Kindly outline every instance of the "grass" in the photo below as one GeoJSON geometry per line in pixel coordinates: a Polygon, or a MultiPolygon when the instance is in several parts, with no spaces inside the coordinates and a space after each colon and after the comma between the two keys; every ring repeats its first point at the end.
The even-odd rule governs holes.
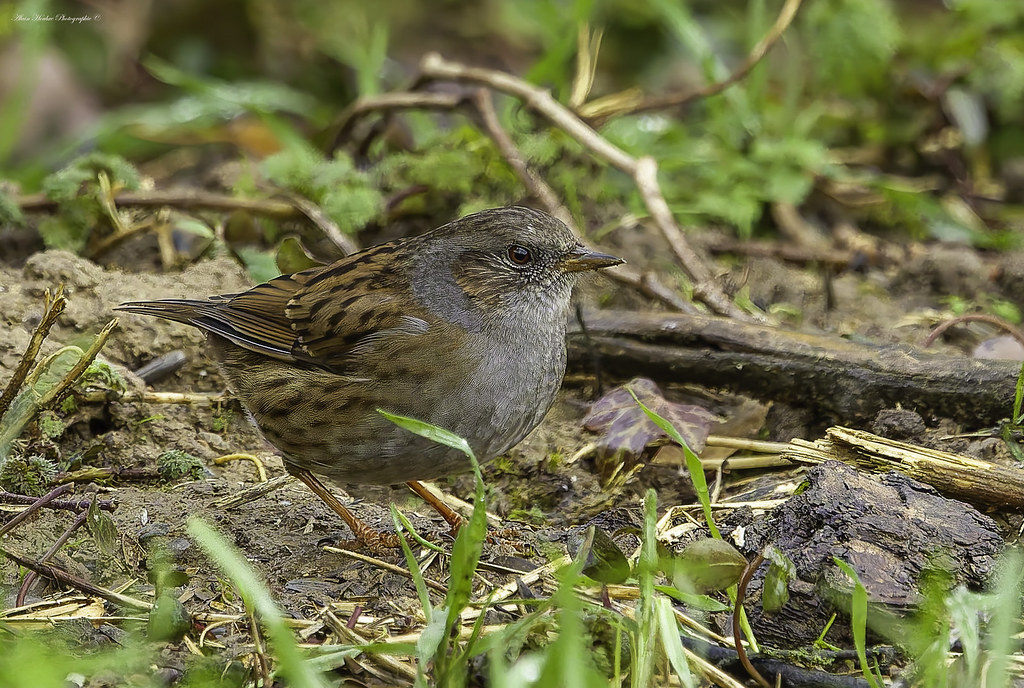
{"type": "MultiPolygon", "coordinates": [[[[657,540],[657,502],[653,489],[645,495],[641,546],[632,564],[632,576],[607,603],[582,573],[588,557],[564,558],[538,583],[551,594],[517,601],[481,586],[480,558],[486,532],[485,487],[471,450],[462,438],[410,418],[387,416],[400,426],[467,453],[476,477],[473,513],[450,550],[447,592],[435,603],[411,545],[403,540],[403,549],[419,602],[423,623],[413,639],[369,641],[342,624],[333,626],[338,643],[300,646],[293,620],[286,617],[244,555],[210,525],[196,518],[188,521],[188,532],[239,595],[248,616],[254,669],[234,674],[226,657],[197,660],[186,671],[182,684],[190,687],[287,685],[296,688],[319,688],[339,684],[342,674],[335,672],[350,662],[374,667],[399,685],[462,688],[486,676],[488,685],[542,688],[626,686],[641,688],[674,682],[685,687],[700,686],[705,667],[683,644],[685,634],[669,593],[675,589],[658,584],[663,566],[657,540]],[[500,608],[506,613],[518,607],[513,621],[486,625],[487,610],[500,608]]],[[[1009,656],[1019,648],[1013,637],[1019,624],[1022,558],[1016,553],[1007,556],[996,586],[990,594],[938,589],[916,618],[870,629],[899,640],[919,659],[915,671],[923,688],[948,688],[967,675],[974,685],[1009,686],[1009,656]],[[950,654],[952,640],[960,639],[959,653],[950,654]]],[[[160,686],[158,679],[146,674],[165,643],[147,640],[142,619],[124,621],[129,631],[121,649],[92,652],[59,643],[59,630],[43,634],[22,632],[0,622],[0,686],[7,688],[41,688],[64,686],[67,677],[114,675],[134,686],[160,686]]],[[[877,667],[868,664],[867,635],[870,617],[866,591],[853,570],[839,562],[853,581],[850,616],[861,671],[873,688],[883,685],[877,667]]],[[[394,519],[399,532],[410,532],[409,522],[395,510],[394,519]]],[[[717,685],[740,686],[720,677],[717,685]]]]}

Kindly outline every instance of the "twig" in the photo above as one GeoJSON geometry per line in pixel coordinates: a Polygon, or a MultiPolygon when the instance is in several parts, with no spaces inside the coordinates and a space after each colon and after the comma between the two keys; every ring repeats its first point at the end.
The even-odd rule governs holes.
{"type": "Polygon", "coordinates": [[[657,163],[653,157],[645,156],[638,159],[634,175],[635,182],[654,221],[684,268],[693,280],[693,295],[695,299],[706,304],[717,313],[745,321],[763,321],[763,318],[753,318],[738,308],[719,288],[703,260],[692,250],[674,219],[667,202],[661,192],[657,177],[657,163]]]}
{"type": "Polygon", "coordinates": [[[305,198],[296,194],[289,193],[284,196],[311,222],[320,229],[328,240],[345,256],[355,253],[360,249],[353,240],[342,232],[338,226],[326,213],[320,206],[305,198]]]}
{"type": "MultiPolygon", "coordinates": [[[[52,509],[80,511],[89,508],[92,500],[72,500],[52,499],[41,505],[52,509]]],[[[40,499],[35,497],[0,491],[0,504],[33,505],[40,499]]],[[[112,512],[117,509],[117,503],[111,500],[98,500],[97,507],[103,510],[112,512]]],[[[57,489],[61,495],[70,489],[70,485],[62,485],[57,489]]]]}
{"type": "Polygon", "coordinates": [[[251,637],[253,641],[253,653],[257,665],[257,669],[262,680],[260,685],[267,686],[272,685],[271,680],[270,663],[266,653],[259,624],[256,619],[255,612],[247,606],[245,614],[248,622],[251,637]]]}
{"type": "Polygon", "coordinates": [[[360,98],[343,112],[332,126],[338,131],[332,138],[331,150],[337,148],[340,141],[345,138],[362,115],[368,112],[386,112],[392,110],[415,109],[428,109],[449,110],[457,108],[464,101],[463,94],[443,93],[429,93],[410,91],[405,91],[360,98]]]}
{"type": "Polygon", "coordinates": [[[86,249],[83,255],[91,260],[95,260],[106,253],[130,238],[145,231],[152,229],[154,225],[153,220],[145,220],[134,224],[123,231],[119,231],[105,237],[93,246],[86,249]]]}
{"type": "Polygon", "coordinates": [[[52,387],[37,400],[36,405],[37,409],[43,409],[52,404],[57,403],[69,393],[72,386],[91,364],[102,348],[119,321],[115,318],[108,322],[93,340],[89,347],[72,367],[57,384],[52,387]]]}
{"type": "Polygon", "coordinates": [[[214,501],[213,506],[219,509],[225,509],[242,505],[263,497],[278,489],[294,482],[296,479],[290,475],[276,477],[214,501]]]}
{"type": "MultiPolygon", "coordinates": [[[[302,212],[291,203],[285,201],[241,198],[201,191],[187,190],[155,190],[142,192],[121,192],[112,195],[113,201],[121,207],[171,207],[183,210],[245,211],[262,216],[280,220],[298,220],[304,217],[302,212]]],[[[42,194],[33,194],[17,197],[16,202],[23,211],[32,212],[52,212],[58,209],[58,203],[42,194]]]]}
{"type": "MultiPolygon", "coordinates": [[[[46,564],[67,541],[86,521],[88,517],[88,511],[83,511],[78,516],[74,522],[61,534],[46,553],[42,557],[39,561],[40,564],[46,564]]],[[[31,586],[39,574],[33,571],[26,576],[18,593],[16,600],[16,606],[22,606],[26,596],[31,586]]]]}
{"type": "Polygon", "coordinates": [[[557,195],[540,175],[536,174],[529,169],[523,156],[501,124],[494,108],[492,96],[488,90],[480,88],[473,93],[472,100],[481,118],[484,130],[490,137],[516,175],[533,196],[538,199],[548,213],[565,223],[575,235],[580,235],[574,224],[571,214],[560,201],[557,195]]]}
{"type": "Polygon", "coordinates": [[[232,398],[228,393],[201,393],[155,392],[150,391],[138,392],[133,391],[125,392],[120,392],[113,390],[92,390],[92,391],[76,394],[76,398],[83,403],[103,403],[113,401],[128,403],[132,402],[187,405],[191,404],[204,405],[214,405],[226,402],[232,398]]]}
{"type": "MultiPolygon", "coordinates": [[[[0,536],[12,530],[32,515],[34,512],[53,501],[58,497],[71,489],[69,485],[61,485],[45,495],[39,498],[25,497],[31,501],[28,507],[12,519],[0,527],[0,536]]],[[[0,493],[4,495],[11,493],[0,493]]]]}
{"type": "Polygon", "coordinates": [[[812,248],[787,244],[781,244],[775,241],[762,241],[740,240],[729,238],[719,238],[704,246],[708,252],[714,254],[726,253],[757,257],[770,257],[785,261],[804,264],[809,263],[816,263],[835,268],[846,268],[859,256],[857,251],[832,247],[812,248]]]}
{"type": "Polygon", "coordinates": [[[427,79],[440,79],[481,84],[523,100],[530,108],[542,115],[600,158],[632,176],[635,171],[636,160],[631,156],[600,135],[569,110],[555,100],[547,90],[535,86],[517,77],[501,71],[464,65],[460,63],[445,60],[440,54],[433,52],[424,56],[419,65],[421,75],[427,79]]]}
{"type": "MultiPolygon", "coordinates": [[[[342,622],[333,612],[328,610],[325,615],[325,622],[328,627],[339,636],[340,641],[359,646],[365,645],[369,642],[357,633],[351,626],[342,622]]],[[[397,675],[401,675],[410,680],[414,680],[416,676],[416,671],[405,663],[384,653],[365,653],[371,659],[385,669],[397,675]]]]}
{"type": "Polygon", "coordinates": [[[737,587],[736,602],[732,617],[732,632],[738,658],[746,671],[762,688],[773,688],[770,684],[751,663],[743,646],[742,635],[740,626],[741,622],[743,603],[748,585],[752,576],[764,561],[763,555],[759,554],[745,569],[737,587]]]}
{"type": "MultiPolygon", "coordinates": [[[[329,546],[325,546],[321,549],[325,551],[342,555],[346,557],[372,565],[382,569],[411,579],[412,575],[410,571],[401,567],[379,559],[341,548],[329,546]]],[[[447,588],[442,584],[429,578],[424,578],[424,583],[429,587],[441,593],[447,593],[447,588]]]]}
{"type": "Polygon", "coordinates": [[[0,546],[0,552],[15,563],[56,581],[72,587],[86,593],[103,599],[114,604],[142,611],[148,611],[152,609],[152,603],[130,597],[98,586],[88,581],[79,578],[59,568],[46,564],[36,562],[8,548],[0,546]]]}
{"type": "Polygon", "coordinates": [[[153,469],[139,468],[107,467],[87,467],[77,470],[59,474],[55,481],[62,484],[69,484],[79,482],[92,482],[98,480],[118,479],[131,481],[146,480],[158,480],[162,478],[158,471],[153,469]]]}
{"type": "Polygon", "coordinates": [[[520,99],[598,157],[631,176],[638,187],[652,217],[683,267],[694,282],[694,294],[716,312],[744,321],[758,320],[738,308],[715,284],[711,272],[700,258],[688,245],[682,232],[676,224],[657,182],[657,164],[652,157],[634,158],[600,135],[573,113],[554,99],[549,92],[502,71],[469,66],[446,60],[436,53],[429,53],[421,60],[420,71],[424,80],[441,79],[482,84],[520,99]]]}
{"type": "Polygon", "coordinates": [[[0,417],[2,417],[19,391],[27,376],[37,356],[41,346],[53,325],[66,308],[68,302],[64,294],[64,284],[59,284],[52,297],[47,290],[45,309],[43,315],[32,336],[28,345],[3,392],[0,396],[0,417]]]}
{"type": "Polygon", "coordinates": [[[705,98],[718,94],[747,76],[750,72],[768,53],[789,26],[794,18],[802,0],[787,0],[774,24],[758,43],[751,49],[743,63],[725,79],[688,92],[670,94],[648,98],[619,94],[592,101],[578,109],[581,115],[589,120],[602,119],[629,113],[637,113],[682,106],[694,100],[705,98]]]}
{"type": "Polygon", "coordinates": [[[610,271],[604,271],[604,275],[620,283],[635,289],[649,298],[659,301],[672,308],[683,313],[696,314],[700,312],[697,307],[661,282],[654,272],[641,272],[632,268],[628,265],[621,265],[610,271]]]}
{"type": "Polygon", "coordinates": [[[1024,332],[1005,320],[993,315],[977,313],[962,315],[948,320],[937,326],[928,336],[922,344],[922,348],[928,348],[946,330],[956,325],[967,322],[983,322],[997,326],[1007,332],[1020,344],[1024,346],[1024,332]]]}

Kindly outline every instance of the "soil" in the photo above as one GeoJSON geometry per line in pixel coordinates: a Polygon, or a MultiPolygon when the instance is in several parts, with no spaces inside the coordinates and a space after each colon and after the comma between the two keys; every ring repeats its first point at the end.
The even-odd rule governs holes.
{"type": "MultiPolygon", "coordinates": [[[[108,588],[133,580],[127,594],[145,598],[153,589],[146,576],[161,556],[190,577],[176,592],[191,613],[242,611],[242,604],[186,533],[186,518],[196,516],[214,525],[234,543],[262,575],[279,605],[295,618],[308,618],[337,601],[360,604],[363,613],[380,620],[376,628],[394,635],[415,627],[419,604],[413,584],[399,575],[323,550],[324,544],[342,544],[352,536],[338,518],[300,484],[293,483],[247,505],[224,509],[215,501],[259,482],[255,465],[248,460],[214,464],[216,457],[242,452],[258,456],[270,478],[285,475],[283,464],[233,401],[217,406],[114,401],[82,404],[63,415],[68,428],[45,449],[60,462],[87,455],[84,465],[155,473],[161,454],[178,449],[200,458],[207,472],[200,478],[175,482],[116,478],[77,486],[76,496],[93,492],[116,503],[117,546],[114,553],[101,551],[90,538],[76,538],[57,562],[108,588]]],[[[723,284],[748,290],[751,301],[780,314],[789,328],[826,331],[883,343],[919,344],[939,317],[946,296],[982,304],[1003,298],[1023,309],[1024,255],[988,255],[959,246],[915,246],[905,249],[905,260],[881,262],[827,276],[813,268],[769,258],[719,257],[723,284]]],[[[515,568],[540,564],[565,551],[570,537],[592,522],[600,523],[632,555],[642,496],[649,486],[659,491],[659,515],[668,507],[694,502],[684,467],[649,464],[626,479],[604,486],[591,459],[568,460],[593,439],[580,424],[598,390],[593,376],[571,375],[549,418],[508,456],[484,467],[489,509],[518,533],[501,532],[485,545],[484,560],[515,568]]],[[[225,293],[245,289],[251,281],[228,256],[201,261],[175,273],[131,272],[116,266],[102,267],[69,253],[50,250],[0,265],[0,318],[7,334],[0,343],[0,382],[9,378],[44,310],[44,292],[63,282],[70,303],[43,346],[43,356],[69,344],[84,346],[114,314],[111,309],[122,301],[225,293]]],[[[188,358],[181,368],[152,387],[163,392],[221,392],[225,386],[213,362],[205,356],[204,337],[191,327],[140,316],[119,315],[119,325],[100,356],[118,370],[132,390],[146,387],[131,371],[170,351],[181,350],[188,358]]],[[[390,503],[396,505],[424,535],[446,543],[448,527],[404,487],[383,488],[343,485],[359,516],[382,529],[391,529],[390,503]]],[[[800,468],[764,472],[736,471],[722,475],[720,499],[765,494],[784,496],[801,480],[800,468]]],[[[0,540],[1,545],[38,558],[74,519],[65,511],[44,511],[0,540]]],[[[905,440],[935,444],[955,432],[981,429],[939,419],[888,415],[876,425],[905,440]]],[[[662,270],[658,238],[622,233],[605,247],[641,267],[662,270]]],[[[585,286],[582,297],[589,304],[652,308],[645,300],[602,279],[585,286]]],[[[742,402],[727,393],[662,385],[669,399],[696,398],[720,415],[730,417],[742,402]]],[[[937,347],[967,356],[976,344],[999,333],[982,323],[951,330],[937,347]]],[[[1011,465],[1006,450],[985,438],[948,442],[942,447],[1011,465]]],[[[226,657],[249,641],[245,621],[212,631],[213,638],[227,646],[226,657]]],[[[18,568],[0,561],[0,584],[4,608],[12,608],[19,583],[18,568]]],[[[798,422],[784,409],[774,409],[768,421],[791,428],[814,427],[813,411],[800,409],[798,422]]],[[[456,475],[439,486],[467,500],[472,497],[472,479],[456,475]]],[[[424,573],[430,579],[445,580],[444,557],[436,557],[424,573]]],[[[182,665],[186,651],[179,646],[165,657],[168,666],[182,665]]],[[[1020,517],[993,513],[1007,533],[1020,517]]],[[[29,594],[29,602],[54,591],[38,583],[29,594]]],[[[371,553],[401,565],[401,552],[371,553]]],[[[499,584],[512,579],[489,571],[486,576],[499,584]]],[[[698,244],[715,238],[710,233],[694,237],[698,244]]],[[[754,436],[766,430],[753,426],[747,434],[754,436]]]]}

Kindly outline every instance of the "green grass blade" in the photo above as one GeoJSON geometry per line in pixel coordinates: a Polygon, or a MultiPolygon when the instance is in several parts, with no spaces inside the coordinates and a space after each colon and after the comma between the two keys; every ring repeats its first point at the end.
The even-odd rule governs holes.
{"type": "Polygon", "coordinates": [[[413,418],[389,413],[382,409],[376,409],[379,413],[395,425],[440,444],[447,446],[462,452],[475,460],[475,456],[467,441],[458,435],[442,428],[413,418]]]}
{"type": "Polygon", "coordinates": [[[672,610],[671,602],[666,598],[660,597],[655,600],[655,609],[660,641],[671,666],[679,678],[681,684],[687,688],[696,688],[696,682],[690,671],[683,646],[680,638],[678,624],[672,610]]]}
{"type": "Polygon", "coordinates": [[[847,574],[855,584],[851,596],[851,628],[854,639],[855,647],[863,676],[872,688],[882,688],[882,684],[869,665],[866,654],[867,592],[855,570],[848,564],[835,557],[833,559],[843,572],[847,574]]]}
{"type": "Polygon", "coordinates": [[[636,612],[638,629],[635,641],[634,669],[631,673],[632,685],[644,688],[652,684],[656,651],[655,636],[657,630],[655,601],[654,580],[659,564],[656,537],[657,509],[657,498],[654,490],[649,488],[644,499],[644,531],[640,554],[636,567],[639,590],[639,597],[636,612]]]}
{"type": "Polygon", "coordinates": [[[418,561],[414,555],[406,539],[402,534],[403,526],[406,531],[411,531],[411,525],[392,503],[390,508],[397,535],[402,549],[424,613],[425,620],[428,625],[432,622],[432,607],[424,578],[418,561]]]}
{"type": "Polygon", "coordinates": [[[326,688],[326,684],[301,652],[291,631],[284,622],[280,611],[267,590],[239,551],[234,548],[220,533],[201,519],[194,517],[188,520],[188,531],[191,536],[224,573],[231,579],[246,605],[258,614],[266,628],[276,653],[280,672],[292,688],[326,688]]]}
{"type": "Polygon", "coordinates": [[[1004,688],[1010,685],[1009,660],[1011,653],[1020,651],[1019,624],[1024,586],[1024,557],[1019,550],[1008,549],[1001,562],[996,589],[996,601],[986,635],[989,645],[990,660],[987,674],[985,676],[985,685],[994,688],[1004,688]]]}
{"type": "Polygon", "coordinates": [[[686,465],[699,500],[711,535],[717,539],[722,539],[720,533],[715,524],[710,505],[710,495],[702,465],[698,457],[688,446],[685,440],[675,427],[661,416],[644,405],[631,390],[629,390],[635,401],[646,415],[653,422],[681,447],[684,453],[686,465]]]}

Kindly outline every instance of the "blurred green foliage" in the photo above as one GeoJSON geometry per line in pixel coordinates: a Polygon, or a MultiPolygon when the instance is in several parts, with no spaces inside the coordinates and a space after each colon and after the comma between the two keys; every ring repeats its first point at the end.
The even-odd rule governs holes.
{"type": "MultiPolygon", "coordinates": [[[[201,169],[233,157],[258,161],[263,180],[234,186],[235,193],[264,194],[276,186],[317,202],[343,231],[352,232],[399,214],[451,215],[519,200],[527,193],[478,123],[460,113],[402,112],[380,130],[351,137],[326,156],[309,145],[355,98],[408,87],[418,59],[432,49],[472,65],[499,67],[547,88],[564,103],[573,91],[580,31],[600,39],[591,99],[636,87],[651,95],[687,91],[728,76],[775,21],[781,1],[561,0],[411,2],[230,0],[213,9],[189,0],[139,9],[118,25],[104,17],[82,23],[15,21],[16,14],[0,18],[0,34],[17,38],[19,81],[0,102],[0,172],[34,191],[43,177],[92,147],[162,172],[164,159],[185,146],[197,147],[201,169]],[[66,60],[77,83],[101,105],[88,125],[57,138],[34,135],[33,65],[55,55],[66,60]]],[[[775,203],[803,205],[807,216],[826,225],[837,217],[852,217],[867,229],[1004,247],[1016,241],[1024,184],[1014,172],[1024,161],[1024,4],[999,0],[951,0],[944,5],[890,0],[817,0],[805,3],[781,42],[748,76],[718,95],[694,101],[684,108],[615,116],[598,124],[601,133],[632,154],[656,156],[663,190],[674,212],[687,222],[725,224],[744,236],[773,230],[768,208],[775,203]],[[853,185],[865,193],[854,203],[835,194],[835,185],[853,185]],[[935,178],[927,187],[902,189],[901,178],[935,178]]],[[[577,218],[605,222],[617,214],[647,212],[629,181],[511,99],[498,98],[499,117],[530,163],[544,175],[577,218]]],[[[47,245],[81,249],[81,226],[98,217],[69,206],[69,217],[43,224],[47,245]]],[[[20,2],[21,14],[85,14],[77,3],[20,2]]]]}

